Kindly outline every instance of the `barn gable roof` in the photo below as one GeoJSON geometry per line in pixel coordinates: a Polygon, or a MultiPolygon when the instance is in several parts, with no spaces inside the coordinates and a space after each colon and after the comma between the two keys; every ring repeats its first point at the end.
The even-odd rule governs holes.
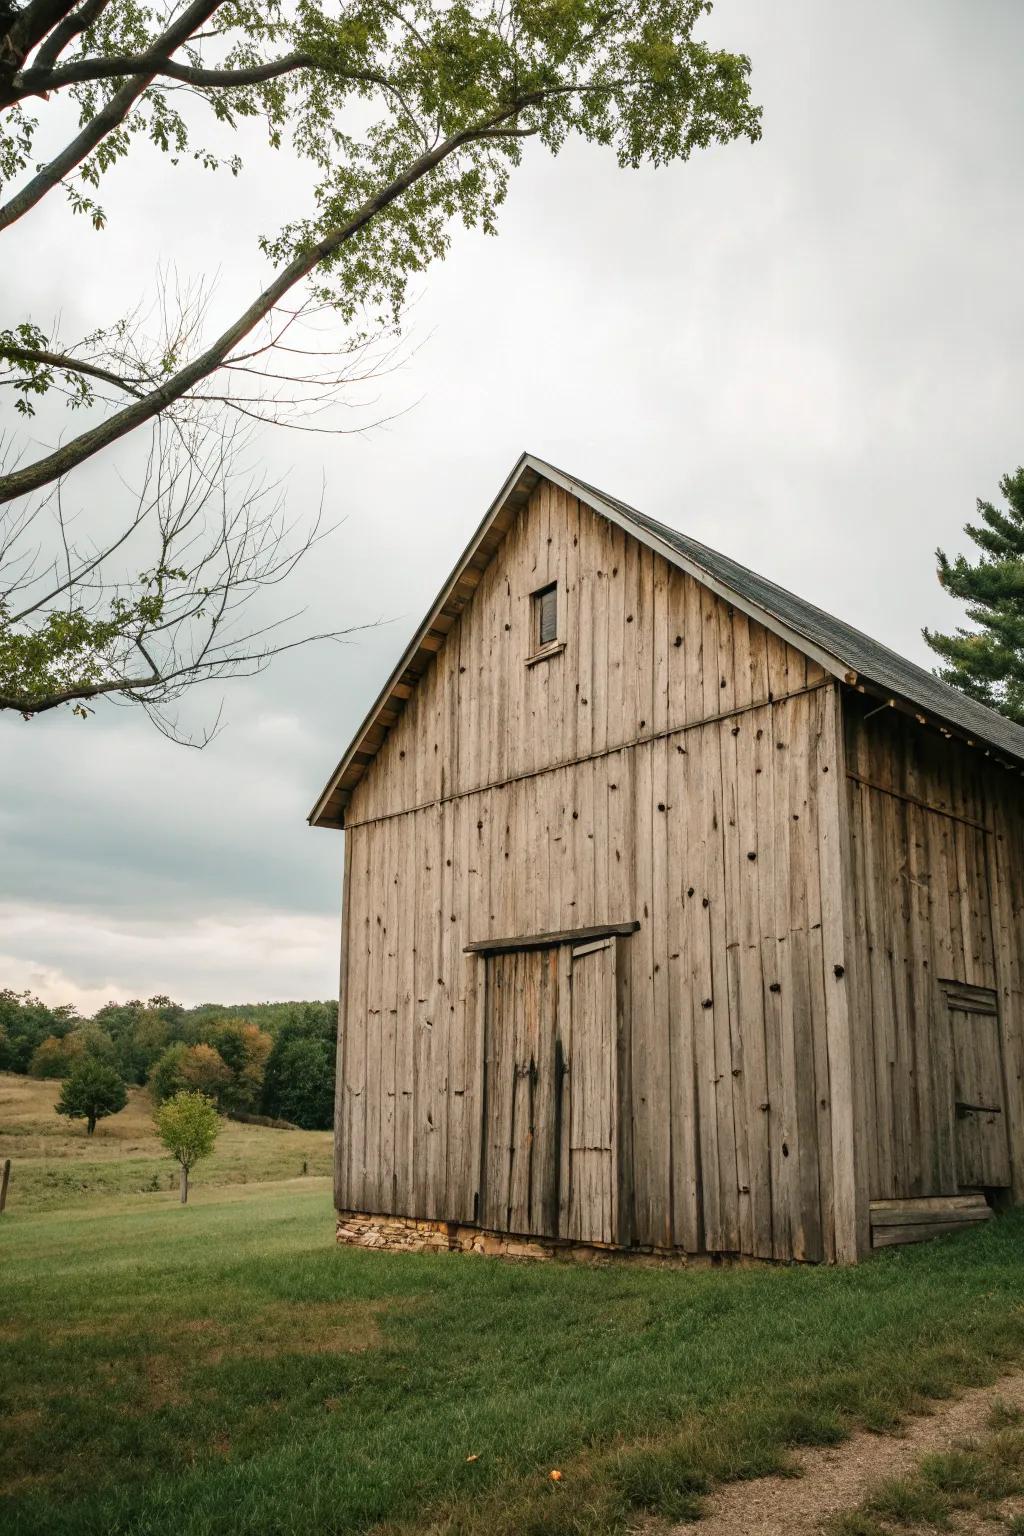
{"type": "Polygon", "coordinates": [[[308,818],[313,826],[342,827],[346,804],[416,686],[472,595],[509,527],[541,479],[547,479],[635,537],[739,609],[812,658],[838,679],[861,687],[1016,764],[1024,763],[1024,729],[946,684],[932,674],[848,624],[722,554],[525,452],[503,485],[331,777],[308,818]]]}

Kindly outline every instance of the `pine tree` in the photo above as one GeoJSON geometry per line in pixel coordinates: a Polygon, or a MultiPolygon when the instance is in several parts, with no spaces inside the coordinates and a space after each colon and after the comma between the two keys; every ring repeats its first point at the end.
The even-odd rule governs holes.
{"type": "Polygon", "coordinates": [[[976,629],[957,628],[951,635],[923,630],[927,643],[946,663],[935,671],[940,678],[1020,724],[1024,724],[1024,467],[1018,467],[1015,473],[1005,475],[999,485],[1007,504],[1005,512],[980,498],[977,503],[979,522],[965,524],[965,531],[982,553],[974,564],[962,554],[951,561],[941,549],[937,551],[939,582],[951,595],[967,603],[967,617],[976,629]]]}

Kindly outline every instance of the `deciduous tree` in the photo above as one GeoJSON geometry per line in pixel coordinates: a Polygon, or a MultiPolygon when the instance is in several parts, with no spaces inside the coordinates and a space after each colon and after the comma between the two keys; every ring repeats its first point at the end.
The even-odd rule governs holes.
{"type": "Polygon", "coordinates": [[[183,1089],[186,1084],[181,1066],[189,1047],[182,1041],[175,1041],[166,1048],[153,1065],[148,1078],[148,1085],[155,1102],[159,1104],[183,1089]]]}
{"type": "Polygon", "coordinates": [[[45,1079],[65,1078],[84,1054],[84,1045],[76,1031],[63,1036],[48,1035],[33,1052],[29,1066],[30,1076],[45,1079]]]}
{"type": "Polygon", "coordinates": [[[267,1066],[264,1085],[264,1110],[270,1115],[288,1120],[306,1129],[328,1129],[333,1125],[337,1018],[337,1005],[308,1003],[294,1006],[278,1027],[267,1066]]]}
{"type": "Polygon", "coordinates": [[[223,1091],[222,1102],[230,1109],[247,1111],[256,1109],[260,1103],[267,1061],[274,1043],[273,1037],[253,1023],[243,1018],[229,1018],[220,1023],[211,1031],[210,1042],[216,1049],[231,1073],[231,1082],[223,1091]]]}
{"type": "Polygon", "coordinates": [[[232,1072],[215,1047],[204,1042],[187,1048],[181,1059],[180,1070],[185,1087],[208,1096],[220,1105],[224,1095],[230,1090],[233,1079],[232,1072]]]}
{"type": "Polygon", "coordinates": [[[157,1107],[154,1118],[158,1134],[164,1146],[180,1164],[180,1203],[187,1203],[190,1172],[197,1162],[212,1153],[220,1128],[220,1122],[214,1102],[202,1093],[182,1090],[157,1107]]]}
{"type": "Polygon", "coordinates": [[[85,1119],[87,1123],[87,1135],[93,1135],[98,1120],[122,1111],[127,1102],[127,1089],[117,1070],[92,1056],[85,1055],[73,1068],[64,1082],[55,1108],[57,1113],[68,1117],[85,1119]]]}
{"type": "Polygon", "coordinates": [[[43,1040],[32,1055],[29,1070],[33,1076],[47,1078],[67,1076],[76,1064],[87,1056],[111,1066],[116,1065],[114,1044],[109,1034],[93,1023],[81,1022],[67,1034],[51,1034],[43,1040]]]}
{"type": "Polygon", "coordinates": [[[28,1072],[34,1052],[48,1036],[63,1038],[81,1023],[74,1007],[66,1004],[52,1009],[27,992],[21,994],[5,987],[0,992],[0,1070],[22,1073],[28,1072]]]}
{"type": "Polygon", "coordinates": [[[39,452],[26,444],[0,476],[0,502],[10,509],[0,532],[0,707],[32,715],[68,704],[83,713],[109,695],[140,705],[173,734],[168,708],[192,684],[258,670],[289,641],[273,628],[240,624],[238,606],[291,572],[318,533],[316,524],[294,539],[277,504],[248,483],[231,420],[313,425],[309,412],[336,400],[353,373],[366,372],[366,338],[395,329],[410,281],[447,251],[454,224],[494,231],[510,179],[531,139],[554,154],[573,136],[610,150],[622,167],[686,160],[697,149],[761,133],[745,56],[711,47],[696,35],[710,0],[639,0],[622,7],[591,0],[345,0],[333,7],[310,0],[195,0],[142,6],[138,0],[28,0],[0,6],[0,177],[12,187],[0,209],[0,235],[57,194],[97,232],[108,223],[101,188],[107,170],[149,141],[178,169],[192,160],[210,171],[241,172],[242,129],[263,124],[272,150],[286,144],[310,169],[311,195],[306,212],[261,238],[270,271],[263,287],[211,335],[202,292],[157,307],[161,324],[148,327],[145,307],[66,340],[28,314],[0,319],[0,376],[23,418],[61,394],[85,424],[39,452]],[[140,428],[157,432],[136,504],[115,531],[71,536],[66,504],[80,505],[72,473],[140,428]],[[346,329],[315,341],[301,329],[314,313],[346,329]],[[199,109],[209,109],[215,139],[196,138],[199,109]],[[40,537],[40,514],[52,517],[52,545],[40,537]],[[56,556],[32,562],[40,542],[56,556]]]}

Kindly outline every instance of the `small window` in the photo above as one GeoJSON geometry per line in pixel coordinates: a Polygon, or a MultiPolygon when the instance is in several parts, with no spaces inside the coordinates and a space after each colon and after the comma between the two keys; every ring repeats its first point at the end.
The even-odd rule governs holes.
{"type": "Polygon", "coordinates": [[[539,648],[555,643],[558,636],[557,609],[557,584],[553,583],[533,594],[534,622],[534,643],[539,648]]]}

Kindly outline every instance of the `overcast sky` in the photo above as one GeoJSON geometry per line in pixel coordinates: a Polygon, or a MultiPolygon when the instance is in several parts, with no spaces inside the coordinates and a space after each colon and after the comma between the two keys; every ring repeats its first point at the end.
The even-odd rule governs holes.
{"type": "MultiPolygon", "coordinates": [[[[956,618],[934,578],[934,546],[958,547],[976,495],[995,496],[999,477],[1024,459],[1021,364],[1024,335],[1024,93],[1024,7],[1019,0],[718,0],[709,35],[752,56],[754,95],[764,106],[764,140],[712,151],[664,171],[620,172],[607,154],[573,145],[554,161],[533,146],[513,185],[497,239],[457,233],[449,260],[425,275],[412,316],[412,360],[378,386],[377,415],[398,415],[386,429],[338,438],[279,433],[260,444],[271,473],[289,472],[289,504],[298,516],[321,495],[342,525],[298,578],[293,595],[316,628],[386,621],[343,646],[302,651],[227,693],[224,733],[202,754],[171,745],[131,711],[104,707],[86,723],[59,712],[29,723],[0,717],[0,982],[90,1010],[110,998],[167,993],[187,1003],[335,996],[342,836],[306,827],[305,817],[333,765],[515,458],[524,447],[751,565],[928,665],[919,629],[956,618]]],[[[5,315],[62,316],[65,336],[117,317],[162,263],[185,276],[218,273],[218,302],[237,309],[266,273],[255,238],[301,208],[301,180],[285,158],[256,152],[238,182],[177,170],[144,150],[103,187],[109,229],[94,237],[57,202],[29,221],[4,275],[5,315]]]]}

